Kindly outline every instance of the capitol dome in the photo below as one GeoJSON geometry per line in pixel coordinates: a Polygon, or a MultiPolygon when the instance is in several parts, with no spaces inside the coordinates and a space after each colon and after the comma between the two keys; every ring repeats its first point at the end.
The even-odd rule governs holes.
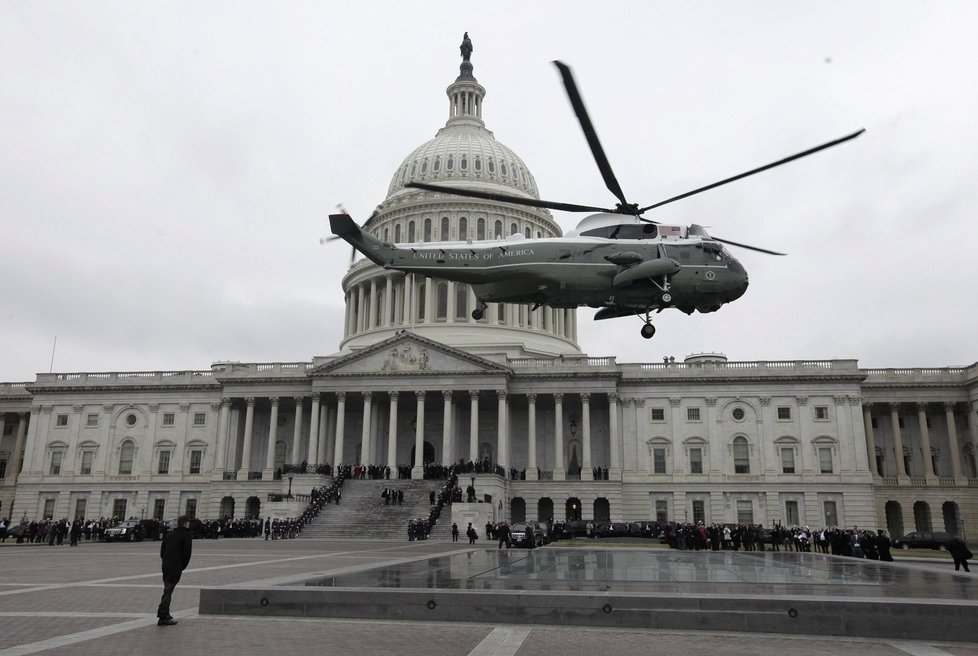
{"type": "MultiPolygon", "coordinates": [[[[481,114],[486,90],[476,80],[465,44],[472,44],[465,38],[459,76],[445,89],[449,99],[449,118],[435,136],[412,151],[393,174],[386,198],[362,228],[379,239],[396,243],[493,240],[519,234],[526,238],[560,237],[561,231],[547,209],[508,204],[404,187],[407,182],[427,182],[539,199],[536,182],[523,160],[487,130],[481,114]]],[[[366,259],[354,263],[342,282],[346,298],[346,316],[341,351],[348,352],[364,348],[406,330],[469,352],[504,353],[510,357],[552,357],[581,354],[576,341],[576,310],[493,303],[479,320],[470,315],[477,302],[469,285],[382,269],[366,259]]]]}

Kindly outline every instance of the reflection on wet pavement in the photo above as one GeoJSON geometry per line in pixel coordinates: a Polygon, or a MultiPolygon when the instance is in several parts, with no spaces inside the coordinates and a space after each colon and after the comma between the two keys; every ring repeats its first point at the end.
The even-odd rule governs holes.
{"type": "Polygon", "coordinates": [[[973,600],[978,598],[970,579],[947,573],[916,569],[890,563],[794,552],[689,552],[638,550],[594,550],[553,548],[533,551],[501,550],[481,550],[309,580],[305,585],[363,588],[388,588],[486,590],[615,591],[628,592],[823,596],[973,600]]]}

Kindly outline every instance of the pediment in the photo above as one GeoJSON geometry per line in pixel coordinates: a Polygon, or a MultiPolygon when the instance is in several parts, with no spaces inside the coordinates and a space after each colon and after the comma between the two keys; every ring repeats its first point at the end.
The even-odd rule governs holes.
{"type": "Polygon", "coordinates": [[[497,363],[410,333],[402,333],[357,352],[325,364],[308,372],[309,377],[353,375],[436,375],[448,373],[455,374],[510,374],[510,369],[497,363]]]}

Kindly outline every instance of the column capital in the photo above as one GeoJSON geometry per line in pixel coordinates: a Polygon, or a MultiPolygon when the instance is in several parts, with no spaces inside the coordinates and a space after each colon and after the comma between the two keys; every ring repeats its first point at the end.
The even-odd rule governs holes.
{"type": "Polygon", "coordinates": [[[837,395],[833,397],[834,404],[837,406],[842,406],[847,405],[848,401],[848,396],[844,395],[837,395]]]}
{"type": "Polygon", "coordinates": [[[444,400],[449,402],[452,400],[453,396],[453,391],[451,390],[443,390],[442,392],[444,400]]]}
{"type": "Polygon", "coordinates": [[[396,391],[392,391],[388,392],[390,401],[395,402],[398,400],[399,396],[399,391],[394,390],[396,391]]]}
{"type": "Polygon", "coordinates": [[[277,407],[279,404],[280,400],[278,396],[271,396],[273,397],[269,397],[271,404],[273,407],[277,407]]]}
{"type": "Polygon", "coordinates": [[[900,403],[896,402],[890,402],[886,404],[887,409],[892,413],[897,414],[899,413],[900,403]]]}
{"type": "Polygon", "coordinates": [[[928,404],[925,402],[916,402],[915,401],[914,406],[918,413],[926,413],[926,409],[928,404]]]}
{"type": "Polygon", "coordinates": [[[180,411],[185,413],[189,411],[191,406],[189,403],[182,403],[178,406],[180,411]]]}
{"type": "Polygon", "coordinates": [[[506,390],[497,390],[497,397],[501,400],[505,400],[509,397],[509,392],[506,390]]]}
{"type": "Polygon", "coordinates": [[[149,411],[154,414],[159,412],[160,408],[160,404],[149,404],[148,407],[149,411]]]}
{"type": "Polygon", "coordinates": [[[84,408],[84,406],[80,405],[74,405],[73,404],[72,409],[73,414],[80,415],[84,408]]]}
{"type": "Polygon", "coordinates": [[[345,402],[346,392],[336,392],[337,401],[340,402],[345,402]]]}
{"type": "Polygon", "coordinates": [[[563,399],[563,393],[554,393],[553,396],[556,404],[557,403],[562,403],[563,399]]]}
{"type": "Polygon", "coordinates": [[[670,404],[672,408],[677,408],[681,406],[682,399],[674,397],[669,399],[670,404]]]}
{"type": "Polygon", "coordinates": [[[759,402],[762,407],[769,407],[771,402],[771,397],[763,396],[765,397],[759,397],[759,402]]]}
{"type": "Polygon", "coordinates": [[[946,413],[947,412],[953,413],[956,406],[955,402],[946,401],[942,403],[942,407],[946,413]]]}
{"type": "MultiPolygon", "coordinates": [[[[213,412],[214,411],[219,411],[221,404],[219,403],[211,403],[210,406],[213,412]]],[[[111,408],[107,408],[105,412],[111,412],[111,408]]]]}
{"type": "Polygon", "coordinates": [[[303,396],[294,396],[293,399],[297,405],[301,405],[305,402],[305,397],[303,396]]]}
{"type": "Polygon", "coordinates": [[[640,408],[645,407],[646,403],[646,399],[644,398],[634,398],[633,401],[636,408],[640,408]]]}
{"type": "Polygon", "coordinates": [[[313,403],[317,403],[321,402],[322,398],[322,397],[321,393],[317,392],[313,392],[310,396],[311,400],[313,403]]]}
{"type": "Polygon", "coordinates": [[[250,407],[254,407],[256,401],[255,397],[246,397],[245,399],[246,405],[250,407]]]}
{"type": "Polygon", "coordinates": [[[363,400],[366,402],[371,402],[373,393],[370,391],[363,391],[362,394],[363,400]]]}
{"type": "Polygon", "coordinates": [[[470,390],[469,393],[472,400],[478,400],[478,399],[480,395],[480,390],[470,390]]]}
{"type": "Polygon", "coordinates": [[[585,392],[586,393],[581,393],[581,399],[583,404],[589,404],[591,396],[591,393],[585,392]]]}
{"type": "Polygon", "coordinates": [[[225,407],[229,408],[231,405],[233,401],[234,400],[228,397],[223,397],[221,400],[220,404],[222,408],[226,408],[225,407]]]}
{"type": "Polygon", "coordinates": [[[715,407],[717,403],[717,399],[714,397],[706,397],[705,402],[707,407],[715,407]]]}
{"type": "Polygon", "coordinates": [[[624,397],[619,400],[621,400],[621,404],[625,407],[630,407],[633,403],[633,399],[628,397],[624,397]]]}
{"type": "Polygon", "coordinates": [[[847,396],[848,403],[851,407],[854,406],[861,406],[862,402],[859,397],[851,396],[847,396]]]}
{"type": "Polygon", "coordinates": [[[422,401],[425,399],[426,391],[424,390],[416,390],[415,392],[416,398],[418,401],[422,401]]]}
{"type": "Polygon", "coordinates": [[[608,394],[608,398],[609,404],[616,405],[617,405],[619,401],[619,397],[617,393],[616,392],[612,392],[608,394]]]}
{"type": "Polygon", "coordinates": [[[527,399],[529,404],[535,404],[536,402],[537,394],[535,393],[528,393],[526,396],[527,399]]]}
{"type": "Polygon", "coordinates": [[[807,406],[808,402],[808,397],[806,396],[796,396],[796,401],[799,406],[807,406]]]}

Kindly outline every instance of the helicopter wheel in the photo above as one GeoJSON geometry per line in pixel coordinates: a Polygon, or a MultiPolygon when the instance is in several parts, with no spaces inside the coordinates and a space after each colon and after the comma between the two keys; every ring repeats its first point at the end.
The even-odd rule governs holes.
{"type": "Polygon", "coordinates": [[[648,339],[652,338],[655,334],[656,330],[655,326],[650,323],[646,323],[641,329],[641,334],[643,338],[648,339]]]}
{"type": "Polygon", "coordinates": [[[480,308],[477,308],[472,311],[471,315],[473,319],[478,321],[482,319],[484,315],[484,309],[480,308]]]}

